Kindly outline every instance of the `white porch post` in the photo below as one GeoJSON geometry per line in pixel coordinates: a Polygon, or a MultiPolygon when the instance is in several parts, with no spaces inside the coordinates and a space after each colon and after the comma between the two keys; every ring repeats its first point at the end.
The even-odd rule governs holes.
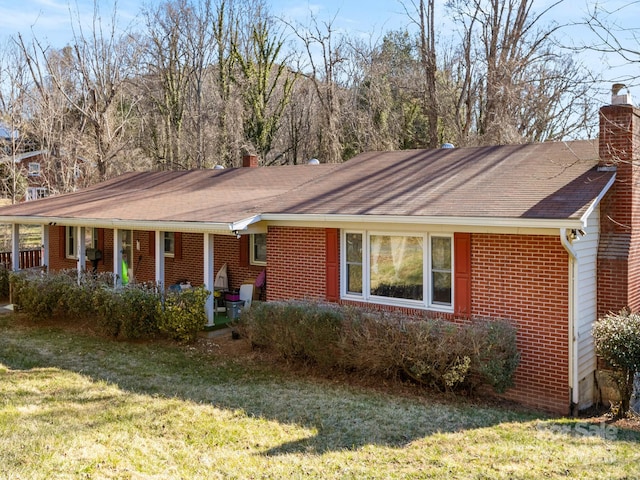
{"type": "Polygon", "coordinates": [[[164,244],[164,232],[155,230],[155,280],[159,290],[162,292],[164,290],[165,276],[165,267],[164,244]]]}
{"type": "Polygon", "coordinates": [[[85,231],[85,227],[76,227],[76,233],[78,241],[77,244],[78,245],[77,252],[77,270],[78,276],[77,280],[79,285],[81,282],[81,277],[83,273],[86,269],[86,246],[85,231]]]}
{"type": "Polygon", "coordinates": [[[113,272],[115,277],[114,280],[114,287],[122,286],[122,264],[121,259],[122,241],[119,234],[119,230],[115,227],[113,230],[114,239],[113,244],[113,272]]]}
{"type": "Polygon", "coordinates": [[[208,321],[207,322],[207,327],[212,327],[215,322],[214,299],[214,235],[210,233],[204,233],[204,253],[203,257],[204,271],[204,285],[207,290],[211,292],[210,296],[208,297],[205,305],[205,309],[208,321]]]}
{"type": "Polygon", "coordinates": [[[50,250],[49,246],[50,236],[50,226],[45,224],[46,225],[42,225],[42,239],[41,262],[41,266],[46,268],[48,272],[49,269],[49,256],[50,250]]]}
{"type": "Polygon", "coordinates": [[[17,272],[20,268],[20,250],[19,246],[20,232],[20,228],[19,224],[15,223],[12,226],[12,270],[17,272]]]}

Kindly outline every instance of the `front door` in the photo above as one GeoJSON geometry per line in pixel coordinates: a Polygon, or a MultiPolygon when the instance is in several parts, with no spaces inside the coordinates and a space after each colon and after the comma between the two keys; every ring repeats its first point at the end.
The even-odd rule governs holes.
{"type": "Polygon", "coordinates": [[[121,244],[122,266],[122,284],[125,285],[133,280],[134,265],[133,264],[133,236],[131,230],[120,230],[119,232],[121,244]]]}

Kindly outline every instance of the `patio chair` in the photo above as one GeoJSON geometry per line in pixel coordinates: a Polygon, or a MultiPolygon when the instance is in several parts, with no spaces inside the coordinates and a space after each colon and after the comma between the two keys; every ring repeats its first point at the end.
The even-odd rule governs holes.
{"type": "Polygon", "coordinates": [[[240,286],[239,293],[239,299],[244,302],[240,310],[244,310],[250,308],[253,296],[254,284],[244,284],[240,286]]]}

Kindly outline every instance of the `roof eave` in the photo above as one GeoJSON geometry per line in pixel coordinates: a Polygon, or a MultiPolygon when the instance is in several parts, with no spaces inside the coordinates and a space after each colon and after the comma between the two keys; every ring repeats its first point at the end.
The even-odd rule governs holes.
{"type": "Polygon", "coordinates": [[[581,218],[550,219],[546,218],[498,217],[471,217],[449,216],[409,216],[387,215],[355,215],[333,214],[272,214],[262,214],[261,219],[265,221],[306,222],[379,223],[383,224],[396,223],[415,225],[444,225],[478,227],[503,227],[544,229],[583,228],[583,222],[581,218]]]}
{"type": "Polygon", "coordinates": [[[229,234],[235,230],[240,230],[240,228],[234,228],[234,222],[210,222],[176,221],[135,220],[119,219],[81,218],[75,218],[44,216],[27,216],[5,215],[0,217],[0,223],[5,223],[31,225],[58,225],[118,229],[126,229],[156,231],[173,231],[203,233],[214,233],[229,234]]]}
{"type": "Polygon", "coordinates": [[[599,204],[603,198],[615,182],[616,178],[616,174],[615,172],[602,190],[596,198],[591,204],[582,216],[581,219],[583,225],[582,228],[587,228],[588,219],[599,204]]]}

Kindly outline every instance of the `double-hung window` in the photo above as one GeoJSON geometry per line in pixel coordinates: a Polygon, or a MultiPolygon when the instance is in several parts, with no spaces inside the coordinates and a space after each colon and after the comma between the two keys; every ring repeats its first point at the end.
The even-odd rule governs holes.
{"type": "MultiPolygon", "coordinates": [[[[65,226],[65,250],[67,258],[77,259],[79,245],[77,236],[79,229],[74,226],[65,226]]],[[[85,228],[85,248],[97,248],[98,240],[98,233],[96,228],[85,228]]]]}
{"type": "Polygon", "coordinates": [[[36,162],[29,162],[28,165],[28,176],[33,177],[41,176],[40,175],[41,170],[40,167],[40,163],[36,162]]]}
{"type": "Polygon", "coordinates": [[[343,247],[342,264],[342,293],[344,297],[379,303],[438,309],[449,312],[453,307],[453,278],[452,274],[453,254],[453,240],[452,235],[413,233],[362,231],[345,231],[342,236],[343,247]]]}
{"type": "Polygon", "coordinates": [[[164,232],[164,253],[165,257],[175,257],[175,232],[164,232]]]}
{"type": "Polygon", "coordinates": [[[250,265],[266,265],[267,261],[267,245],[266,232],[261,234],[250,234],[250,265]]]}

